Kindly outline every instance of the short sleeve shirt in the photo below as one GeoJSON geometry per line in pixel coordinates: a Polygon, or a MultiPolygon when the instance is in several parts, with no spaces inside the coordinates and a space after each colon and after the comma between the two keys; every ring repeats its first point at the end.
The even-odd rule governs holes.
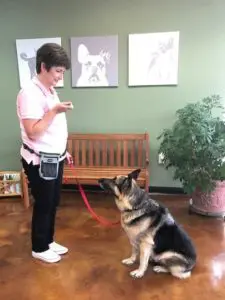
{"type": "MultiPolygon", "coordinates": [[[[17,99],[17,113],[20,125],[22,142],[32,149],[37,152],[41,151],[51,153],[56,153],[63,154],[65,151],[67,143],[68,134],[66,117],[65,113],[60,113],[56,115],[51,123],[43,134],[34,140],[29,139],[25,131],[22,121],[24,119],[36,119],[37,121],[42,119],[44,115],[58,103],[60,102],[57,94],[54,88],[47,90],[38,79],[37,77],[34,77],[26,86],[22,88],[18,94],[17,99]]],[[[33,164],[39,164],[39,158],[37,155],[33,154],[26,150],[22,146],[20,151],[21,155],[28,163],[33,162],[33,164]]]]}

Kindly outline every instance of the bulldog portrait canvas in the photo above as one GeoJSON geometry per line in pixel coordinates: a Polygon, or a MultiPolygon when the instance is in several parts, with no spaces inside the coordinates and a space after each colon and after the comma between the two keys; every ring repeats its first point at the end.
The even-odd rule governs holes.
{"type": "Polygon", "coordinates": [[[95,36],[91,37],[71,37],[71,58],[72,84],[73,87],[114,87],[118,86],[118,36],[95,36]]]}

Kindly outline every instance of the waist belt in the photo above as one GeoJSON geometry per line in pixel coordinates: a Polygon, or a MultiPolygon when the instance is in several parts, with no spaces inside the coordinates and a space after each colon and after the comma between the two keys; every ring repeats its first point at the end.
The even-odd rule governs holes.
{"type": "MultiPolygon", "coordinates": [[[[41,153],[43,152],[38,153],[36,152],[28,146],[27,145],[23,143],[23,148],[27,150],[31,153],[37,155],[39,157],[41,157],[41,153]]],[[[59,159],[60,158],[63,157],[66,153],[66,148],[64,152],[63,153],[63,154],[60,155],[57,153],[51,153],[51,155],[55,155],[53,154],[58,155],[59,155],[59,159]]]]}

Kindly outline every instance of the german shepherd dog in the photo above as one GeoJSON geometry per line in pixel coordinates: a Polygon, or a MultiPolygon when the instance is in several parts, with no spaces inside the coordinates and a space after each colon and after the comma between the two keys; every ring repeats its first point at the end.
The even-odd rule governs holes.
{"type": "Polygon", "coordinates": [[[170,273],[175,277],[181,279],[185,279],[191,276],[191,272],[196,263],[196,253],[195,248],[189,236],[174,219],[167,208],[151,198],[147,192],[139,187],[137,180],[139,174],[141,170],[137,169],[125,176],[121,175],[111,179],[105,178],[100,178],[98,182],[102,189],[113,193],[115,197],[115,201],[118,208],[121,213],[121,224],[129,239],[132,249],[131,257],[121,260],[124,265],[132,265],[139,259],[139,268],[129,273],[133,278],[140,278],[144,276],[150,262],[153,264],[153,271],[160,273],[170,273]]]}

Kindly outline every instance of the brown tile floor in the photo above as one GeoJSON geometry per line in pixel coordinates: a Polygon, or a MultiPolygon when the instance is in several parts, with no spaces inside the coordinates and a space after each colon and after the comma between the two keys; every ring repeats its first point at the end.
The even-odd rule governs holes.
{"type": "MultiPolygon", "coordinates": [[[[62,203],[57,215],[57,240],[69,247],[70,251],[58,264],[50,265],[31,259],[29,224],[32,210],[23,211],[21,204],[12,199],[7,201],[0,200],[0,299],[14,300],[18,299],[23,300],[86,300],[137,299],[143,300],[148,299],[194,300],[221,299],[225,299],[225,229],[223,220],[203,217],[188,214],[187,207],[187,200],[182,196],[154,196],[168,206],[174,215],[183,225],[192,237],[196,245],[198,254],[198,263],[191,278],[183,281],[178,280],[167,274],[154,274],[150,268],[143,279],[135,280],[128,275],[132,267],[126,267],[120,263],[121,259],[129,255],[130,249],[128,241],[120,227],[112,228],[104,228],[91,218],[79,194],[75,193],[64,192],[62,203]]],[[[98,194],[87,194],[90,202],[97,213],[113,220],[118,219],[119,215],[111,197],[98,194]]]]}

